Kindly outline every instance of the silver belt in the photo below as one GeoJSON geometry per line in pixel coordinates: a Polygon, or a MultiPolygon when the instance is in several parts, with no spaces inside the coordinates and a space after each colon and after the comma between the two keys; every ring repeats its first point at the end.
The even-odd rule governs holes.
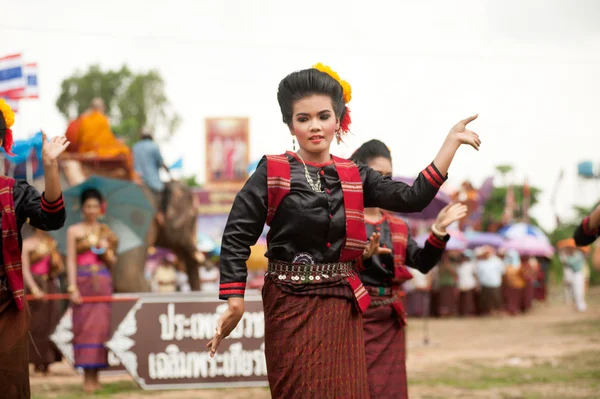
{"type": "Polygon", "coordinates": [[[400,299],[397,295],[392,297],[384,300],[372,300],[369,307],[374,308],[384,306],[392,304],[396,302],[400,299]]]}
{"type": "Polygon", "coordinates": [[[280,281],[289,280],[293,282],[308,283],[341,276],[346,277],[350,276],[353,272],[355,267],[354,262],[347,262],[307,264],[295,264],[269,260],[268,265],[268,269],[264,276],[276,276],[280,281]]]}

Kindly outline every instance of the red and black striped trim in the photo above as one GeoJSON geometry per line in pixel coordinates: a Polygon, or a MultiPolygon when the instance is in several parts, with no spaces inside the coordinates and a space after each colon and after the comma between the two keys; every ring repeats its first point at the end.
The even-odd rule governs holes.
{"type": "Polygon", "coordinates": [[[226,283],[220,284],[219,289],[219,296],[241,295],[243,296],[245,292],[246,283],[242,282],[234,282],[230,283],[226,283]]]}
{"type": "Polygon", "coordinates": [[[432,163],[426,168],[422,172],[424,176],[431,185],[437,189],[439,189],[444,182],[448,178],[441,175],[433,163],[432,163]]]}
{"type": "Polygon", "coordinates": [[[56,201],[52,202],[47,201],[45,198],[45,192],[42,196],[41,201],[41,207],[44,212],[51,213],[55,213],[60,211],[64,209],[64,200],[62,194],[61,195],[56,201]]]}
{"type": "Polygon", "coordinates": [[[440,249],[444,249],[446,245],[446,242],[436,236],[435,234],[431,233],[430,234],[427,240],[428,243],[433,246],[440,249]]]}
{"type": "Polygon", "coordinates": [[[591,217],[587,216],[583,219],[582,224],[582,229],[584,234],[588,236],[595,236],[599,234],[600,232],[600,228],[598,228],[594,231],[590,229],[590,218],[591,217]]]}

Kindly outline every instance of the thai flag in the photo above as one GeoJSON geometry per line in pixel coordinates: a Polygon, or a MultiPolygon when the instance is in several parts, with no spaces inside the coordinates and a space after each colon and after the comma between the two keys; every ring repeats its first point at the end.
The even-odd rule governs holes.
{"type": "Polygon", "coordinates": [[[15,54],[0,58],[0,97],[9,98],[22,98],[25,92],[26,86],[26,82],[23,63],[21,54],[15,54]]]}
{"type": "Polygon", "coordinates": [[[26,81],[26,85],[24,98],[37,99],[39,98],[38,73],[37,63],[29,63],[25,64],[24,71],[26,81]]]}

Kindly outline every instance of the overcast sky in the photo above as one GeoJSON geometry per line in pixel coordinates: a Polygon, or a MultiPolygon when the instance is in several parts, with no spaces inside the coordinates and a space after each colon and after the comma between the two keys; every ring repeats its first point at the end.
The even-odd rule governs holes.
{"type": "Polygon", "coordinates": [[[237,0],[195,1],[114,0],[93,2],[69,0],[1,0],[0,55],[22,52],[28,62],[39,62],[40,101],[23,102],[14,129],[19,137],[26,137],[42,126],[51,135],[64,133],[66,122],[54,106],[62,79],[97,62],[104,68],[116,68],[124,64],[137,71],[158,69],[166,81],[167,95],[184,121],[175,137],[162,147],[168,162],[183,156],[185,172],[204,180],[204,118],[218,116],[250,116],[251,160],[267,153],[280,153],[292,147],[289,133],[282,123],[276,99],[277,83],[288,73],[321,62],[331,65],[353,88],[353,135],[333,152],[344,157],[364,141],[379,137],[393,150],[395,175],[414,175],[433,159],[452,124],[476,112],[481,116],[472,126],[484,140],[480,152],[461,148],[451,168],[449,184],[457,187],[464,178],[480,184],[500,162],[514,164],[518,181],[527,176],[530,183],[543,189],[542,203],[532,212],[547,229],[554,226],[550,195],[561,168],[566,171],[557,200],[560,216],[569,217],[571,204],[589,205],[600,197],[600,183],[580,181],[575,175],[578,161],[590,159],[600,167],[600,2],[594,0],[464,1],[365,2],[356,0],[250,1],[237,0]]]}

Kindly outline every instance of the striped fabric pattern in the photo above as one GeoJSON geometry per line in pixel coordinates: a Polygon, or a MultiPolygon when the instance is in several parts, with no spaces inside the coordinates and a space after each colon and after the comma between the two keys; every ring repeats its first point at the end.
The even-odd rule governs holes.
{"type": "Polygon", "coordinates": [[[265,319],[265,352],[270,390],[272,398],[342,398],[369,399],[363,333],[362,318],[360,313],[356,311],[352,302],[342,298],[311,295],[295,295],[282,291],[279,285],[267,278],[263,290],[263,299],[265,319]]]}
{"type": "Polygon", "coordinates": [[[18,310],[22,310],[25,304],[24,295],[24,288],[21,258],[21,253],[18,241],[18,233],[19,231],[14,206],[14,200],[13,191],[15,180],[2,175],[0,178],[0,203],[2,210],[2,247],[4,263],[4,268],[7,280],[18,310]]]}
{"type": "MultiPolygon", "coordinates": [[[[344,204],[346,220],[346,239],[340,255],[340,262],[355,261],[361,257],[367,242],[364,224],[364,203],[361,177],[357,166],[352,161],[332,156],[340,179],[344,198],[344,204]]],[[[268,211],[267,216],[267,224],[270,224],[283,198],[290,192],[291,182],[291,168],[287,156],[284,154],[267,156],[268,211]]],[[[358,277],[355,273],[347,279],[358,303],[359,308],[363,311],[369,307],[370,298],[358,277]]]]}

